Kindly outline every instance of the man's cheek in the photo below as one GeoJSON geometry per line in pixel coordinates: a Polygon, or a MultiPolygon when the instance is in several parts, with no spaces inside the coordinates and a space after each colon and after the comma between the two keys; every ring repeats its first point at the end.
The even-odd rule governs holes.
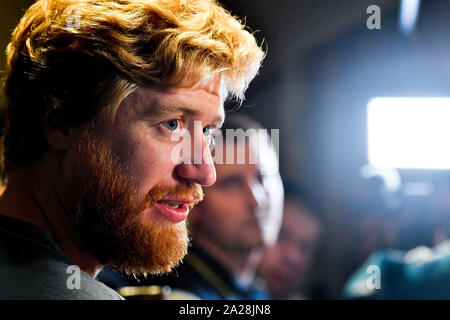
{"type": "Polygon", "coordinates": [[[164,151],[152,150],[146,150],[143,148],[139,150],[126,160],[126,165],[129,169],[129,174],[131,174],[136,178],[143,180],[147,180],[158,174],[164,172],[165,165],[163,160],[159,158],[160,154],[164,151]]]}
{"type": "Polygon", "coordinates": [[[171,138],[172,142],[168,145],[161,145],[159,148],[160,154],[165,156],[164,162],[172,164],[174,167],[182,163],[191,163],[192,161],[191,152],[191,144],[190,140],[183,138],[178,140],[177,136],[171,138]]]}

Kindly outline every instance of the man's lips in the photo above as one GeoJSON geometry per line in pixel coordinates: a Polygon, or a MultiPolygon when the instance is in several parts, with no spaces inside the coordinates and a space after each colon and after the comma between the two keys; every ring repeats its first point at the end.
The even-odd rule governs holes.
{"type": "Polygon", "coordinates": [[[161,214],[166,218],[174,222],[179,222],[184,220],[187,218],[189,211],[196,203],[193,199],[182,199],[164,198],[155,203],[154,206],[160,214],[161,214]]]}

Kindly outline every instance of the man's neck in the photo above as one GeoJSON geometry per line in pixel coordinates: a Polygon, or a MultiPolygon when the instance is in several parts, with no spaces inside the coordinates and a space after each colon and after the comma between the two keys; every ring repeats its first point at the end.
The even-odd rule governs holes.
{"type": "Polygon", "coordinates": [[[4,192],[0,199],[0,214],[26,221],[33,224],[50,233],[53,238],[67,256],[83,270],[93,276],[94,276],[100,271],[102,267],[96,259],[89,254],[81,250],[77,245],[73,235],[72,224],[69,218],[68,210],[68,206],[63,197],[62,183],[55,178],[62,175],[56,162],[53,167],[44,167],[38,164],[32,166],[19,168],[15,169],[8,177],[8,181],[4,192]]]}

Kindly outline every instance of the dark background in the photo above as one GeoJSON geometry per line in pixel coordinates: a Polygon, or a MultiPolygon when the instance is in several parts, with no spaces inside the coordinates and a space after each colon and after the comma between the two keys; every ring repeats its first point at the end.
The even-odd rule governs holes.
{"type": "MultiPolygon", "coordinates": [[[[396,194],[397,206],[389,206],[382,194],[382,182],[376,179],[364,180],[358,172],[367,162],[366,123],[366,106],[369,99],[376,96],[450,96],[450,0],[422,0],[418,23],[414,32],[408,35],[401,33],[398,26],[399,0],[303,0],[299,1],[227,0],[220,2],[235,15],[246,18],[246,23],[254,31],[258,41],[267,44],[268,53],[260,73],[247,92],[247,99],[239,112],[245,112],[260,121],[267,128],[280,129],[280,167],[283,178],[302,185],[324,224],[325,232],[312,272],[309,277],[308,293],[311,298],[339,298],[343,283],[348,277],[374,250],[385,247],[408,249],[418,245],[434,245],[449,234],[450,176],[447,171],[399,171],[404,181],[426,181],[434,185],[434,193],[426,197],[408,197],[396,194]],[[381,8],[381,30],[370,30],[366,28],[367,7],[374,4],[381,8]]],[[[33,1],[0,1],[0,47],[3,52],[9,40],[10,34],[23,12],[33,1]]],[[[4,70],[5,58],[3,53],[0,57],[0,70],[4,70]]]]}

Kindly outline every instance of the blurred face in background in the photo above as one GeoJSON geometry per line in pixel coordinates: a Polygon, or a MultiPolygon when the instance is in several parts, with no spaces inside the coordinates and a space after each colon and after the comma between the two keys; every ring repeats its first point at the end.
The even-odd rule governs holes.
{"type": "Polygon", "coordinates": [[[295,201],[291,200],[287,200],[285,204],[282,224],[277,243],[273,246],[267,248],[265,251],[258,267],[258,272],[266,281],[272,295],[276,298],[283,298],[297,290],[311,263],[312,257],[316,247],[320,231],[320,226],[318,222],[308,210],[295,201]]]}
{"type": "MultiPolygon", "coordinates": [[[[248,157],[245,164],[216,164],[217,180],[214,185],[204,189],[205,195],[203,202],[194,211],[191,217],[193,225],[193,239],[201,237],[203,241],[207,241],[225,250],[248,252],[256,248],[263,248],[265,243],[260,218],[269,215],[261,213],[268,212],[271,206],[270,190],[265,182],[266,177],[261,172],[261,164],[249,164],[248,157]]],[[[247,155],[251,152],[255,152],[255,148],[250,148],[249,143],[235,145],[224,143],[224,156],[233,149],[236,157],[238,147],[244,147],[247,155]]]]}

